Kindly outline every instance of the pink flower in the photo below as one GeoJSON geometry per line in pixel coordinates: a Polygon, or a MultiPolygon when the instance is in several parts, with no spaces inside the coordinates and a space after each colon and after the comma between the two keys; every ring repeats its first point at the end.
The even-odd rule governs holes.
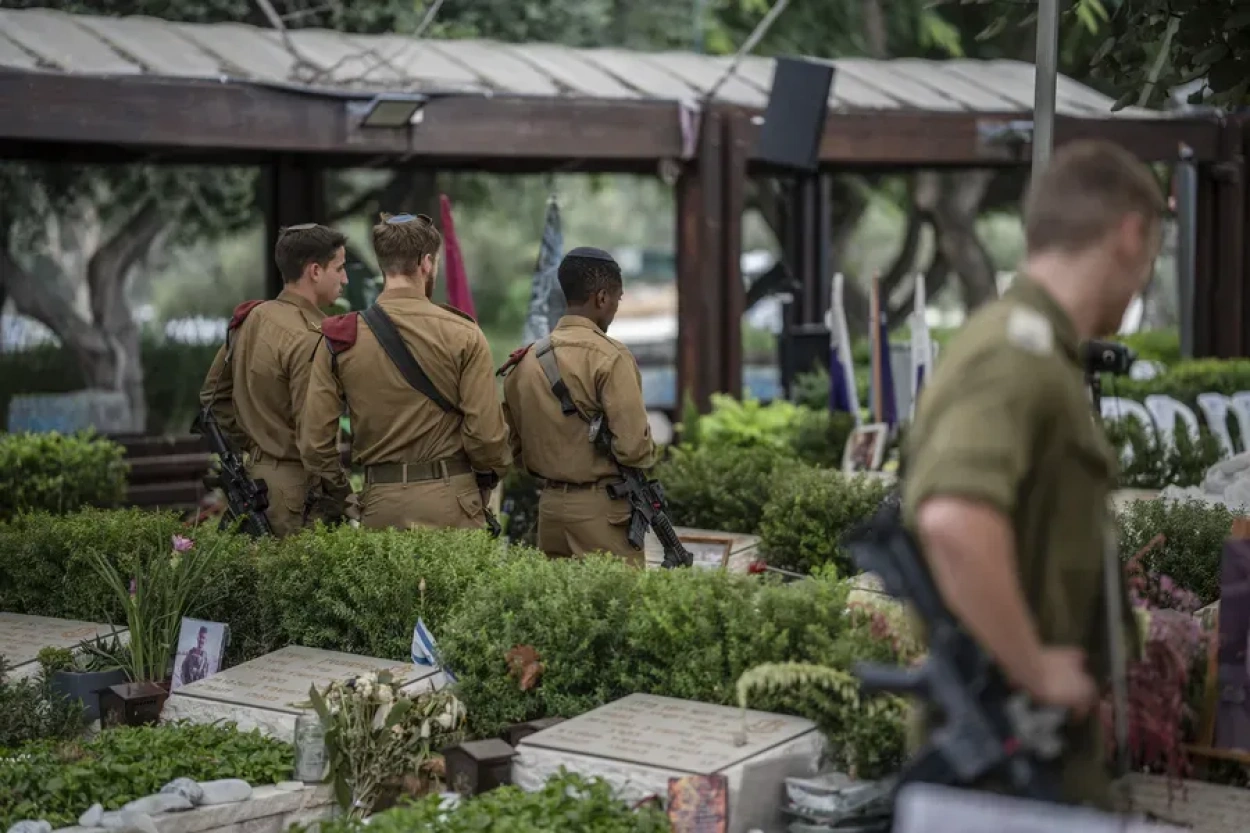
{"type": "Polygon", "coordinates": [[[172,536],[172,547],[175,552],[185,552],[191,549],[194,543],[191,539],[176,534],[172,536]]]}
{"type": "Polygon", "coordinates": [[[136,596],[137,592],[137,579],[131,578],[129,586],[129,593],[132,599],[136,596]]]}

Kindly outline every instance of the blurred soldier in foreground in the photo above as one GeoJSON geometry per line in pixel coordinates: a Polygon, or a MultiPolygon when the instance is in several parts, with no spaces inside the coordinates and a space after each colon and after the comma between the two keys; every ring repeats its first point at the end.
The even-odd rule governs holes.
{"type": "MultiPolygon", "coordinates": [[[[1067,709],[1070,716],[1060,763],[1063,800],[1113,808],[1098,711],[1100,683],[1111,673],[1104,582],[1116,582],[1123,597],[1122,577],[1104,571],[1105,548],[1116,546],[1108,503],[1118,461],[1092,413],[1078,346],[1081,341],[1115,332],[1131,299],[1147,285],[1159,247],[1164,198],[1150,171],[1120,147],[1100,142],[1078,142],[1062,147],[1029,191],[1025,207],[1026,259],[1010,291],[974,314],[945,351],[908,435],[903,486],[904,518],[919,540],[935,582],[951,612],[996,661],[1009,681],[1039,704],[1067,709]]],[[[1137,645],[1130,612],[1125,618],[1129,646],[1137,645]]]]}
{"type": "Polygon", "coordinates": [[[329,515],[340,512],[352,490],[337,448],[337,429],[344,399],[349,409],[354,459],[364,467],[364,487],[360,497],[362,525],[375,528],[420,526],[483,528],[487,522],[485,497],[511,462],[506,428],[495,388],[490,350],[483,333],[468,314],[431,302],[442,237],[428,216],[384,214],[372,231],[373,246],[385,280],[384,289],[369,311],[332,317],[323,323],[324,344],[315,351],[299,446],[307,469],[320,479],[321,499],[329,515]]]}
{"type": "Polygon", "coordinates": [[[543,340],[516,352],[503,367],[505,412],[510,427],[513,454],[535,476],[544,480],[539,506],[538,547],[552,557],[580,556],[593,551],[609,552],[642,567],[645,556],[626,540],[632,510],[628,500],[610,498],[606,485],[621,479],[618,465],[645,470],[655,463],[655,446],[651,438],[637,364],[626,347],[606,335],[623,295],[621,269],[609,254],[599,249],[583,247],[572,250],[559,265],[559,280],[569,306],[549,337],[548,361],[553,361],[560,381],[553,385],[542,365],[543,340]],[[588,424],[601,414],[610,428],[612,457],[591,443],[588,424]],[[563,408],[562,397],[572,405],[563,408]]]}
{"type": "Polygon", "coordinates": [[[269,505],[266,515],[275,534],[284,537],[302,527],[306,492],[310,482],[300,458],[297,439],[313,353],[320,336],[320,326],[325,316],[320,308],[333,304],[346,282],[344,235],[317,224],[302,224],[281,230],[275,249],[275,261],[286,285],[274,301],[248,301],[237,306],[228,325],[227,340],[217,354],[201,390],[201,405],[210,405],[219,425],[236,446],[250,454],[249,474],[268,485],[269,505]]]}

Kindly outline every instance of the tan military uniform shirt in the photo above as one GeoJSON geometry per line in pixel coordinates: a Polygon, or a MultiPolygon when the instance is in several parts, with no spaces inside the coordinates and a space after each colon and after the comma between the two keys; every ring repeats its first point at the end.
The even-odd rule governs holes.
{"type": "MultiPolygon", "coordinates": [[[[1117,469],[1116,455],[1094,417],[1079,357],[1077,333],[1067,314],[1041,287],[1021,276],[1003,298],[977,312],[947,348],[920,400],[916,421],[907,436],[903,498],[904,520],[913,527],[918,506],[931,496],[955,496],[977,500],[998,509],[1013,522],[1020,582],[1045,646],[1076,646],[1088,651],[1095,674],[1105,680],[1108,672],[1103,560],[1112,524],[1109,501],[1117,469]]],[[[1063,763],[1063,790],[1069,800],[1107,804],[1110,788],[1101,746],[1101,732],[1096,715],[1071,730],[1063,763]]]]}
{"type": "Polygon", "coordinates": [[[245,304],[237,308],[229,338],[230,360],[226,361],[227,344],[218,351],[201,390],[201,403],[211,403],[218,422],[237,447],[251,455],[250,475],[264,480],[269,490],[270,509],[267,514],[277,534],[284,535],[300,525],[308,482],[301,465],[297,439],[314,350],[320,338],[320,325],[325,316],[314,304],[288,288],[282,291],[277,299],[253,305],[245,304]]]}
{"type": "MultiPolygon", "coordinates": [[[[626,533],[631,511],[626,501],[608,499],[604,485],[619,476],[616,464],[591,444],[586,420],[562,412],[560,400],[556,397],[532,349],[508,372],[504,383],[505,413],[510,426],[513,454],[534,475],[547,481],[539,506],[539,547],[552,556],[579,556],[592,551],[609,552],[641,565],[643,555],[629,546],[626,533]]],[[[603,414],[613,437],[613,452],[620,465],[643,469],[654,466],[656,449],[650,433],[637,363],[626,347],[608,336],[587,318],[567,315],[561,318],[551,335],[556,362],[574,404],[587,419],[603,414]]]]}
{"type": "MultiPolygon", "coordinates": [[[[332,320],[354,318],[353,343],[337,348],[337,376],[332,368],[330,351],[323,346],[316,351],[305,409],[301,451],[307,469],[339,489],[348,483],[338,452],[337,431],[345,397],[351,422],[353,460],[367,469],[382,464],[467,460],[473,471],[504,474],[511,460],[507,431],[495,385],[491,353],[483,333],[470,317],[432,303],[420,290],[405,287],[384,289],[376,303],[389,315],[412,354],[439,392],[462,413],[445,412],[425,395],[413,389],[387,355],[367,324],[356,315],[336,317],[326,324],[327,338],[331,337],[332,320]]],[[[376,501],[362,500],[362,523],[369,525],[370,512],[379,520],[384,512],[396,516],[378,526],[407,526],[411,511],[398,505],[416,502],[414,490],[387,488],[387,492],[405,492],[408,497],[389,496],[387,508],[376,501]]],[[[478,491],[466,484],[461,490],[461,504],[478,491]]],[[[474,507],[463,507],[483,522],[480,497],[474,507]]],[[[432,517],[410,521],[442,525],[458,525],[432,517]]]]}

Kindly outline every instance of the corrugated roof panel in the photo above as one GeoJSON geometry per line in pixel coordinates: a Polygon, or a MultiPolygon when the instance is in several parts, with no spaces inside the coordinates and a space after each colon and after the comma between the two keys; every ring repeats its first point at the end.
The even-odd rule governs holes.
{"type": "Polygon", "coordinates": [[[38,63],[35,58],[12,41],[6,38],[0,32],[0,66],[16,69],[29,70],[38,68],[38,63]]]}
{"type": "Polygon", "coordinates": [[[587,97],[609,99],[634,99],[640,97],[638,92],[622,83],[610,74],[584,59],[582,51],[554,44],[519,44],[515,45],[501,45],[537,67],[540,71],[549,76],[562,86],[587,97]]]}
{"type": "MultiPolygon", "coordinates": [[[[296,49],[304,59],[318,67],[318,71],[305,70],[300,78],[315,78],[318,84],[329,83],[345,86],[414,86],[412,78],[386,60],[386,55],[376,50],[376,44],[363,45],[358,41],[340,32],[322,29],[299,29],[290,31],[290,38],[296,49]]],[[[267,35],[283,49],[281,34],[271,29],[267,35]]]]}
{"type": "MultiPolygon", "coordinates": [[[[829,105],[832,110],[843,112],[864,110],[871,111],[891,110],[898,109],[900,105],[899,101],[876,89],[865,84],[853,76],[835,73],[830,91],[829,105]]],[[[762,89],[771,90],[775,66],[774,59],[750,56],[741,63],[738,71],[762,89]]],[[[836,62],[810,59],[814,62],[836,64],[836,62]]]]}
{"type": "Polygon", "coordinates": [[[138,16],[122,18],[82,15],[75,18],[78,24],[89,29],[97,36],[125,55],[141,63],[147,72],[160,76],[210,78],[220,75],[219,62],[170,27],[167,22],[156,18],[138,16]]]}
{"type": "Polygon", "coordinates": [[[142,72],[142,68],[120,55],[85,28],[77,24],[73,15],[41,9],[33,9],[22,11],[0,11],[0,32],[50,66],[54,66],[69,72],[102,75],[137,74],[142,72]]]}
{"type": "MultiPolygon", "coordinates": [[[[1113,100],[1089,88],[1061,76],[1057,81],[1056,102],[1056,112],[1060,115],[1079,117],[1110,117],[1113,100]]],[[[1013,90],[1016,96],[1028,102],[1027,110],[1032,111],[1035,79],[1034,65],[1023,62],[1004,60],[986,61],[987,71],[992,73],[998,87],[1013,90]]],[[[957,67],[956,72],[967,78],[967,69],[957,67]]]]}
{"type": "Polygon", "coordinates": [[[349,39],[362,50],[371,49],[387,60],[389,64],[411,78],[419,79],[422,89],[481,92],[489,88],[482,80],[458,62],[444,55],[428,42],[397,35],[368,36],[354,35],[349,39]]]}
{"type": "Polygon", "coordinates": [[[1027,102],[1020,101],[995,89],[992,73],[979,61],[939,61],[908,59],[901,59],[888,62],[889,70],[895,75],[942,92],[962,102],[967,109],[986,112],[1003,111],[1012,112],[1031,108],[1031,95],[1027,102]],[[963,69],[962,73],[953,70],[963,69]]]}
{"type": "MultiPolygon", "coordinates": [[[[716,83],[730,64],[731,58],[675,52],[647,53],[640,52],[635,54],[638,60],[650,62],[670,71],[699,91],[700,97],[716,83]]],[[[768,87],[761,88],[736,73],[723,83],[717,95],[717,100],[748,107],[763,108],[767,106],[768,87]]]]}
{"type": "Polygon", "coordinates": [[[699,97],[698,92],[690,85],[664,68],[638,60],[638,53],[616,48],[595,48],[578,50],[580,56],[592,65],[600,68],[623,83],[635,88],[647,97],[668,100],[693,100],[699,97]]]}
{"type": "Polygon", "coordinates": [[[295,66],[295,58],[278,43],[266,37],[267,31],[256,27],[232,23],[208,24],[194,24],[170,22],[169,26],[223,63],[222,69],[226,74],[261,80],[282,82],[290,80],[295,66]]]}
{"type": "Polygon", "coordinates": [[[558,96],[562,93],[556,82],[523,60],[501,49],[498,43],[482,40],[458,40],[454,41],[425,41],[428,45],[449,59],[456,61],[474,73],[498,92],[505,94],[540,96],[558,96]]]}
{"type": "Polygon", "coordinates": [[[904,76],[889,72],[889,62],[866,59],[837,59],[835,63],[839,73],[855,79],[896,99],[907,108],[940,112],[956,112],[969,110],[964,104],[949,95],[914,81],[904,76]]]}

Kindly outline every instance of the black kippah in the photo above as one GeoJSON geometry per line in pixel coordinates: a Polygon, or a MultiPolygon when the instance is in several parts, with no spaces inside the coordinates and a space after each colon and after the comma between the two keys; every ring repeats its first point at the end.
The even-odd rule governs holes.
{"type": "Polygon", "coordinates": [[[608,262],[615,263],[614,258],[607,252],[601,249],[593,247],[576,247],[567,253],[565,257],[575,257],[599,260],[608,262]]]}

